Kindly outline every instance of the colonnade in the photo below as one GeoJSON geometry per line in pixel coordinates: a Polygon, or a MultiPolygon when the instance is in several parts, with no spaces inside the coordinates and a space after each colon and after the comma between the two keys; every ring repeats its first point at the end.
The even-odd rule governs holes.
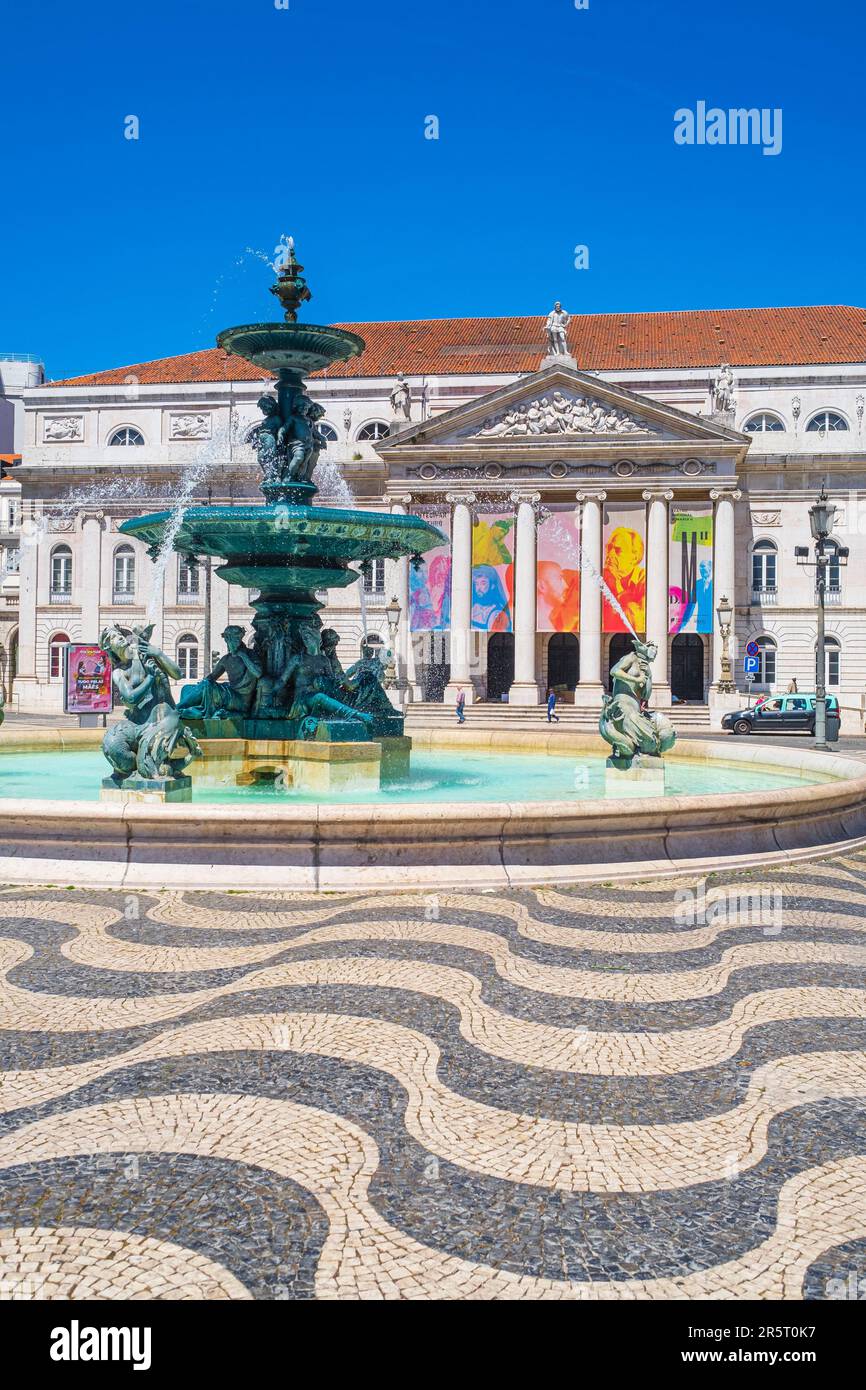
{"type": "MultiPolygon", "coordinates": [[[[514,603],[513,618],[515,673],[508,699],[511,704],[537,705],[543,697],[536,667],[536,592],[537,524],[542,514],[540,492],[518,489],[502,495],[515,509],[514,603]]],[[[574,494],[580,517],[581,546],[584,563],[580,592],[580,680],[575,693],[576,704],[598,706],[602,690],[602,591],[592,572],[601,577],[603,566],[603,512],[608,493],[601,489],[587,489],[574,494]]],[[[459,686],[472,701],[472,527],[478,499],[472,491],[446,492],[442,500],[451,506],[452,571],[451,576],[450,677],[444,699],[453,699],[459,686]]],[[[647,638],[658,646],[653,666],[655,701],[661,706],[670,703],[670,678],[668,664],[669,587],[669,506],[676,494],[669,487],[645,488],[640,495],[647,507],[646,543],[646,611],[647,638]]],[[[735,591],[735,503],[741,495],[733,486],[708,491],[714,506],[714,610],[723,595],[733,600],[735,591]]],[[[415,683],[415,659],[409,624],[409,561],[398,561],[397,596],[401,609],[398,645],[398,669],[411,690],[415,683]]],[[[721,642],[718,617],[713,611],[712,684],[717,686],[721,673],[721,642]]],[[[392,510],[402,514],[425,505],[406,495],[392,501],[392,510]]],[[[689,495],[682,503],[707,500],[689,495]]],[[[617,500],[628,500],[629,494],[617,492],[617,500]]],[[[564,501],[561,494],[550,500],[564,501]]]]}

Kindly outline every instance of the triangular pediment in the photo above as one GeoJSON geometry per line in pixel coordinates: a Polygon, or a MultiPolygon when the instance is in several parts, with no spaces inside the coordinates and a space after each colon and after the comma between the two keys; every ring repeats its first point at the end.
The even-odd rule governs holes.
{"type": "Polygon", "coordinates": [[[410,423],[392,433],[382,451],[433,444],[454,447],[483,445],[508,441],[545,444],[613,443],[628,440],[636,444],[691,441],[697,444],[748,444],[751,440],[717,421],[699,417],[602,380],[563,362],[554,364],[497,389],[480,398],[421,423],[410,423]]]}

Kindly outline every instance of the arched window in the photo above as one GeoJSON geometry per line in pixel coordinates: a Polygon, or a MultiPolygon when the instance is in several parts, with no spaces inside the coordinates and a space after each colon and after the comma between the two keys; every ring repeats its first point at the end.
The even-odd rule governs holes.
{"type": "Polygon", "coordinates": [[[72,551],[68,545],[59,545],[52,551],[50,561],[50,603],[71,603],[72,587],[72,551]]]}
{"type": "Polygon", "coordinates": [[[822,434],[832,431],[848,431],[849,427],[847,422],[840,414],[830,411],[822,411],[811,418],[807,425],[807,432],[816,432],[822,434]]]}
{"type": "Polygon", "coordinates": [[[779,417],[769,412],[760,412],[751,416],[745,423],[743,427],[745,431],[755,433],[784,431],[785,425],[779,417]]]}
{"type": "Polygon", "coordinates": [[[64,650],[70,639],[66,633],[60,632],[52,636],[49,641],[49,675],[51,679],[63,678],[64,670],[64,650]]]}
{"type": "Polygon", "coordinates": [[[119,428],[112,433],[108,440],[108,446],[143,446],[145,442],[144,437],[138,429],[129,426],[119,428]]]}
{"type": "Polygon", "coordinates": [[[337,432],[332,425],[327,422],[319,422],[318,429],[320,436],[330,443],[336,441],[338,437],[337,432]]]}
{"type": "Polygon", "coordinates": [[[178,570],[178,600],[182,603],[194,603],[198,602],[200,591],[200,574],[198,565],[194,560],[185,555],[180,555],[178,570]]]}
{"type": "Polygon", "coordinates": [[[760,540],[754,544],[752,555],[752,590],[754,594],[769,593],[777,593],[777,548],[771,540],[760,540]]]}
{"type": "Polygon", "coordinates": [[[199,665],[199,648],[197,638],[192,634],[187,633],[178,637],[176,647],[176,660],[181,673],[181,679],[194,681],[198,679],[199,665]]]}
{"type": "Polygon", "coordinates": [[[389,433],[389,427],[387,423],[379,421],[372,421],[364,425],[359,431],[357,437],[358,441],[368,441],[375,442],[385,439],[389,433]]]}
{"type": "Polygon", "coordinates": [[[756,677],[758,683],[762,685],[771,686],[776,682],[776,643],[771,637],[761,636],[756,639],[756,643],[759,649],[759,670],[756,677]]]}
{"type": "Polygon", "coordinates": [[[368,595],[383,594],[385,589],[385,559],[377,558],[369,562],[368,568],[364,571],[362,580],[364,593],[368,595]]]}
{"type": "MultiPolygon", "coordinates": [[[[840,667],[841,645],[838,638],[831,636],[826,636],[825,642],[826,677],[825,686],[829,689],[838,689],[840,682],[840,667]]],[[[816,685],[818,682],[817,649],[816,642],[816,685]]]]}
{"type": "Polygon", "coordinates": [[[133,547],[129,545],[124,545],[117,548],[114,553],[113,572],[113,600],[115,604],[133,603],[135,598],[135,553],[133,547]]]}

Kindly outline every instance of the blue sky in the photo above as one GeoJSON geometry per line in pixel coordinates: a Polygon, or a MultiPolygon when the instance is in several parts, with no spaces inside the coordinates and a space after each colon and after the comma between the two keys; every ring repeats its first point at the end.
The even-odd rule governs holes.
{"type": "Polygon", "coordinates": [[[282,232],[294,233],[315,297],[303,316],[320,321],[542,313],[558,296],[573,313],[825,302],[864,303],[863,57],[866,21],[860,0],[735,0],[715,5],[686,0],[590,0],[586,11],[565,0],[292,0],[153,0],[137,4],[44,2],[5,7],[2,99],[4,208],[0,226],[0,350],[38,352],[54,378],[211,346],[220,327],[273,316],[269,269],[244,248],[272,251],[282,232]],[[708,106],[782,108],[783,148],[775,158],[752,146],[678,146],[674,141],[674,112],[703,100],[708,106]],[[588,245],[590,270],[574,269],[575,246],[588,245]],[[439,140],[424,139],[425,116],[439,117],[439,140]],[[140,120],[139,140],[124,139],[124,118],[140,120]]]}

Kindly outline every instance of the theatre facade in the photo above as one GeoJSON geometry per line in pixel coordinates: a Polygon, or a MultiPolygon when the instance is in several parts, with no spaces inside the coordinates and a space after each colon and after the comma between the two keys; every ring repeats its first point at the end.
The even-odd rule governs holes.
{"type": "MultiPolygon", "coordinates": [[[[842,727],[862,727],[866,673],[866,448],[862,439],[866,372],[866,313],[860,308],[826,307],[570,317],[566,353],[550,354],[544,317],[345,325],[366,339],[364,355],[309,380],[329,445],[317,472],[321,503],[418,512],[442,528],[448,543],[415,562],[377,562],[354,590],[323,595],[323,620],[340,632],[343,663],[355,658],[363,632],[396,653],[400,699],[408,702],[451,700],[461,688],[470,700],[536,706],[555,687],[562,701],[595,710],[614,664],[637,634],[658,647],[653,667],[656,703],[704,705],[712,722],[747,695],[742,654],[752,640],[760,653],[753,692],[814,687],[817,620],[814,571],[798,562],[796,549],[811,545],[808,509],[823,481],[838,508],[836,534],[850,550],[850,564],[829,574],[827,680],[847,711],[842,727]],[[729,606],[733,692],[723,690],[724,621],[729,606]]],[[[22,463],[14,472],[22,494],[18,628],[0,652],[0,672],[13,708],[44,711],[61,708],[60,654],[65,640],[95,640],[105,622],[154,622],[156,640],[193,680],[209,668],[226,624],[251,622],[250,595],[230,590],[206,561],[195,567],[174,556],[156,594],[152,562],[118,529],[125,517],[161,508],[178,495],[230,504],[257,497],[256,462],[243,440],[264,383],[251,366],[213,349],[42,385],[26,392],[22,463]]]]}

